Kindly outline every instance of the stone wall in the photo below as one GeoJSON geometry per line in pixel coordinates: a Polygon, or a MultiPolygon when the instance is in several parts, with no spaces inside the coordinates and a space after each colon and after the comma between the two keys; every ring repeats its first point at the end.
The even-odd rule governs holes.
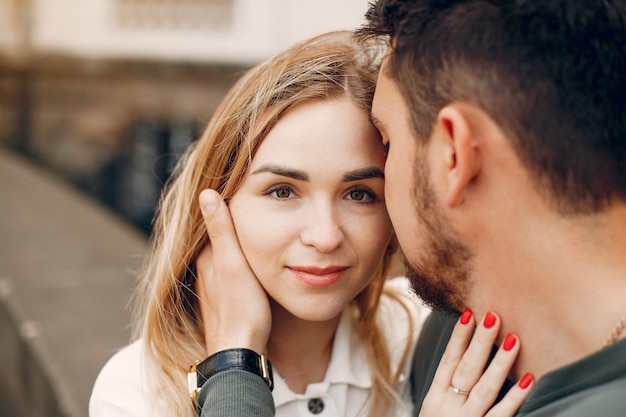
{"type": "Polygon", "coordinates": [[[0,57],[0,144],[16,149],[46,167],[56,172],[109,206],[140,227],[148,229],[153,210],[161,187],[178,155],[197,137],[233,81],[246,69],[242,67],[176,63],[120,61],[93,61],[60,56],[44,56],[38,55],[25,65],[0,57]]]}

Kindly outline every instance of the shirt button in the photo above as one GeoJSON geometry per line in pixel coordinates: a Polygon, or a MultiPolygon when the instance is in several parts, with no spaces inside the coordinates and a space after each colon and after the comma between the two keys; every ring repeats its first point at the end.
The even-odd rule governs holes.
{"type": "Polygon", "coordinates": [[[319,414],[323,411],[324,407],[324,403],[322,399],[318,398],[314,398],[308,401],[308,408],[311,413],[314,414],[319,414]]]}

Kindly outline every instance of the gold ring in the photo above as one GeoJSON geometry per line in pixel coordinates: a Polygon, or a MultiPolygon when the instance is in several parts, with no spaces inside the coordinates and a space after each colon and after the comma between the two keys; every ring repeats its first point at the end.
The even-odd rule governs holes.
{"type": "Polygon", "coordinates": [[[457,394],[462,395],[468,396],[470,393],[470,391],[467,391],[463,390],[456,386],[452,384],[450,384],[450,388],[452,389],[453,393],[457,394]]]}

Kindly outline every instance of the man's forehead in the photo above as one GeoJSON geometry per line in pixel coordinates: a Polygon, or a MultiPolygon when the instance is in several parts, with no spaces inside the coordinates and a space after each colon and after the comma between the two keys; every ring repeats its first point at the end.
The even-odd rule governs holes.
{"type": "Polygon", "coordinates": [[[390,46],[385,52],[381,59],[381,66],[380,64],[379,74],[387,73],[386,72],[389,65],[389,61],[391,60],[391,55],[393,50],[390,46]]]}
{"type": "Polygon", "coordinates": [[[371,119],[375,126],[380,129],[380,125],[384,125],[387,111],[393,111],[389,108],[389,94],[393,95],[395,90],[397,90],[395,84],[386,73],[381,70],[379,74],[372,105],[371,119]]]}

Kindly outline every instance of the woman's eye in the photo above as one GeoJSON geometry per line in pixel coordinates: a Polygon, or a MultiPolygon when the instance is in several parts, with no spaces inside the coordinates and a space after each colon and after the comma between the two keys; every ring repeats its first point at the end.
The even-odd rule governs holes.
{"type": "Polygon", "coordinates": [[[265,194],[273,197],[277,199],[286,199],[293,198],[294,194],[292,189],[290,187],[284,186],[277,186],[269,189],[265,194]]]}
{"type": "Polygon", "coordinates": [[[349,199],[352,200],[362,202],[371,202],[376,200],[376,199],[375,195],[371,192],[364,189],[352,189],[348,194],[349,199]]]}
{"type": "Polygon", "coordinates": [[[274,192],[276,197],[279,198],[289,198],[291,194],[291,191],[287,189],[279,189],[274,192]]]}

